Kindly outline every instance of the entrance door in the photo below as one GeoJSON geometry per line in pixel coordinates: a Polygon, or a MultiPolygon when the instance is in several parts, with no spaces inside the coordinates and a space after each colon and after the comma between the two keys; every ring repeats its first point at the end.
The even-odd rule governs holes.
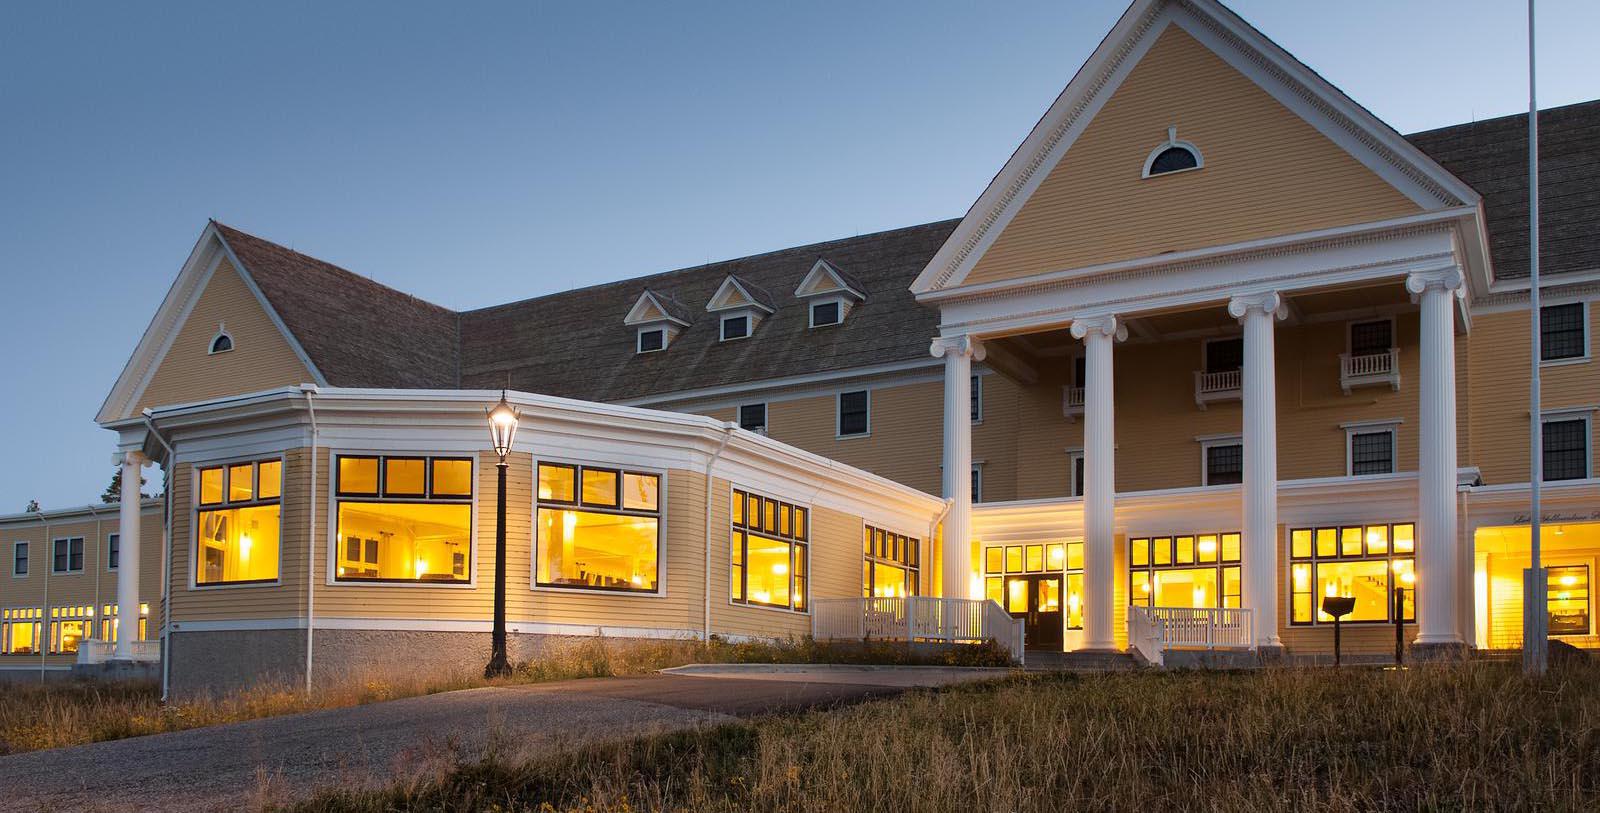
{"type": "Polygon", "coordinates": [[[1015,618],[1023,619],[1025,624],[1025,639],[1027,648],[1060,651],[1063,645],[1062,580],[1061,575],[1018,575],[1006,577],[1006,609],[1015,618]]]}

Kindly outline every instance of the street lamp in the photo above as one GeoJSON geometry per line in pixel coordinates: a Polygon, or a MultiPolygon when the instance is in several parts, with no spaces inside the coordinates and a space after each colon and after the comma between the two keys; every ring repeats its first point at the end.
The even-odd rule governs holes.
{"type": "Polygon", "coordinates": [[[506,648],[506,515],[507,457],[511,450],[521,414],[508,403],[504,389],[501,399],[495,406],[487,410],[492,447],[497,455],[497,519],[496,526],[494,614],[492,632],[492,654],[484,674],[487,679],[511,674],[506,648]]]}
{"type": "Polygon", "coordinates": [[[1323,599],[1321,607],[1322,611],[1334,619],[1334,644],[1335,666],[1340,667],[1342,662],[1341,647],[1341,629],[1342,617],[1351,613],[1355,605],[1355,597],[1338,595],[1334,583],[1330,581],[1327,587],[1327,593],[1323,599]]]}

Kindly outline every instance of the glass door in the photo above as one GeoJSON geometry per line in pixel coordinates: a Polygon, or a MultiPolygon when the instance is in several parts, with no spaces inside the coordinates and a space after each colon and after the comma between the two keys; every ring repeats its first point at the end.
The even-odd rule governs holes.
{"type": "Polygon", "coordinates": [[[1062,577],[1058,575],[1019,575],[1006,577],[1005,594],[1007,611],[1015,618],[1024,619],[1026,647],[1030,649],[1045,649],[1060,651],[1063,645],[1063,610],[1062,577]]]}

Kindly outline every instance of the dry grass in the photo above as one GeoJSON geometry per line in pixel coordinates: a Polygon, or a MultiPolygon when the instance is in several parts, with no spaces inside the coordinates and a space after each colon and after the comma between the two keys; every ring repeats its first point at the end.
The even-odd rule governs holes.
{"type": "Polygon", "coordinates": [[[1540,681],[1527,681],[1507,665],[1478,663],[1407,671],[1278,670],[1234,673],[1142,673],[1087,677],[1027,677],[936,692],[921,692],[840,710],[774,717],[715,728],[627,741],[515,765],[492,758],[379,794],[327,794],[303,806],[307,811],[621,811],[626,810],[767,811],[1045,811],[1079,809],[1326,811],[1502,809],[1589,810],[1600,808],[1600,669],[1571,667],[1540,681]]]}
{"type": "Polygon", "coordinates": [[[963,647],[950,654],[916,656],[894,644],[836,647],[805,639],[781,643],[729,643],[714,639],[709,643],[688,640],[640,642],[587,638],[552,647],[536,659],[516,665],[514,676],[493,682],[471,673],[354,679],[308,694],[296,687],[264,685],[228,695],[161,704],[157,686],[147,683],[106,684],[85,682],[0,684],[0,755],[187,729],[305,711],[341,707],[473,687],[640,674],[695,662],[815,663],[820,662],[893,663],[938,663],[962,665],[1005,665],[1005,652],[985,647],[963,647]]]}

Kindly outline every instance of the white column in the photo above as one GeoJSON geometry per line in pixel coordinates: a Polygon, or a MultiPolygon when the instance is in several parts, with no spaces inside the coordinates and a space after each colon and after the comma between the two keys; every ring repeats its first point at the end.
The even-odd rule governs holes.
{"type": "Polygon", "coordinates": [[[1464,293],[1462,271],[1453,268],[1439,271],[1409,274],[1405,285],[1420,306],[1420,341],[1418,537],[1416,551],[1416,574],[1418,634],[1414,643],[1422,645],[1464,646],[1457,604],[1459,569],[1456,504],[1457,470],[1454,299],[1464,293]]]}
{"type": "MultiPolygon", "coordinates": [[[[133,660],[133,641],[137,638],[140,601],[139,591],[141,520],[141,501],[140,492],[142,468],[148,461],[140,452],[121,453],[121,487],[118,529],[120,544],[117,579],[118,634],[112,660],[133,660]]],[[[98,544],[106,544],[103,538],[98,544]]]]}
{"type": "Polygon", "coordinates": [[[1114,521],[1115,500],[1114,453],[1113,342],[1126,337],[1126,330],[1114,315],[1075,320],[1071,327],[1071,334],[1085,343],[1086,375],[1084,399],[1084,475],[1083,502],[1084,556],[1083,606],[1084,650],[1115,651],[1114,617],[1115,610],[1114,521]]]}
{"type": "Polygon", "coordinates": [[[1279,648],[1277,570],[1280,548],[1277,527],[1277,457],[1274,322],[1287,314],[1281,296],[1275,292],[1236,296],[1228,303],[1229,314],[1241,322],[1244,332],[1244,364],[1242,372],[1243,538],[1241,581],[1243,606],[1252,611],[1256,648],[1279,648]]]}
{"type": "Polygon", "coordinates": [[[944,523],[943,542],[943,596],[947,598],[975,598],[971,585],[974,569],[971,553],[971,362],[986,357],[982,343],[971,335],[934,338],[930,350],[933,357],[945,359],[945,388],[943,448],[943,495],[952,502],[944,523]]]}

